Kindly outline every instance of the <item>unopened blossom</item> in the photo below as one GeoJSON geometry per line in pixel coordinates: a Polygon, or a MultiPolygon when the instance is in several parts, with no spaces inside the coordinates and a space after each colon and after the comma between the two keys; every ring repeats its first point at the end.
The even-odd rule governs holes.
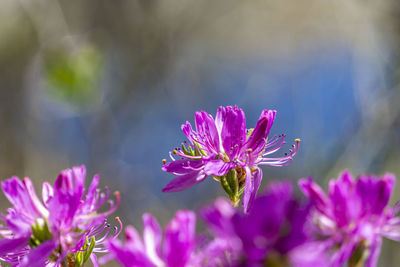
{"type": "Polygon", "coordinates": [[[110,254],[100,259],[101,262],[104,263],[113,258],[123,266],[128,267],[186,267],[190,266],[191,256],[195,246],[195,214],[190,211],[178,211],[166,227],[163,234],[160,226],[156,220],[151,214],[143,214],[143,233],[142,238],[133,226],[127,226],[125,229],[126,242],[124,243],[116,239],[109,240],[107,244],[110,254]]]}
{"type": "Polygon", "coordinates": [[[386,174],[381,178],[374,175],[360,175],[356,181],[348,171],[344,171],[337,179],[330,180],[328,194],[324,193],[322,189],[315,183],[311,177],[300,180],[299,184],[301,189],[313,204],[316,238],[312,250],[321,252],[329,256],[325,266],[332,267],[343,266],[346,262],[351,266],[361,266],[364,262],[366,267],[376,266],[379,257],[383,236],[396,241],[400,241],[400,217],[396,216],[400,206],[390,207],[388,203],[395,183],[395,177],[391,174],[386,174]]]}
{"type": "MultiPolygon", "coordinates": [[[[116,206],[109,198],[109,190],[102,194],[98,188],[99,176],[94,177],[88,189],[84,189],[86,172],[84,165],[62,171],[56,180],[53,186],[45,182],[42,189],[42,200],[37,197],[32,183],[29,178],[20,179],[15,176],[0,183],[5,195],[12,205],[5,214],[1,214],[0,241],[0,260],[20,266],[81,266],[90,257],[94,265],[97,266],[96,255],[91,252],[106,252],[104,245],[105,240],[109,237],[110,227],[106,222],[106,217],[115,211],[120,202],[118,192],[116,196],[117,200],[116,206]],[[106,212],[98,213],[98,209],[107,202],[111,205],[106,212]]],[[[114,235],[118,234],[117,230],[114,235]]]]}
{"type": "Polygon", "coordinates": [[[274,136],[268,140],[270,129],[275,119],[276,111],[272,110],[263,110],[254,129],[246,129],[246,123],[244,111],[236,106],[218,107],[215,119],[205,111],[195,112],[195,119],[196,131],[188,121],[182,126],[182,131],[187,137],[190,143],[185,142],[181,147],[174,150],[170,154],[172,161],[163,165],[162,170],[174,174],[175,178],[164,187],[163,192],[174,192],[184,190],[202,181],[208,176],[212,176],[219,181],[224,189],[228,194],[235,205],[239,202],[239,197],[243,192],[243,210],[248,211],[260,185],[262,177],[262,171],[259,166],[265,165],[274,166],[286,166],[292,161],[294,156],[298,151],[298,138],[290,151],[282,157],[270,157],[270,155],[278,151],[284,144],[285,135],[274,136]],[[175,160],[173,154],[181,158],[175,160]]]}
{"type": "Polygon", "coordinates": [[[206,208],[202,213],[214,239],[206,245],[203,254],[199,253],[199,257],[203,260],[203,264],[198,266],[260,266],[294,266],[298,267],[315,266],[316,259],[307,259],[315,265],[307,264],[302,261],[293,261],[292,254],[296,249],[304,245],[309,241],[310,233],[308,226],[309,204],[296,199],[293,193],[291,184],[287,182],[275,182],[270,185],[265,193],[255,199],[252,210],[247,214],[238,211],[231,207],[228,202],[221,199],[217,200],[214,205],[206,208]]]}

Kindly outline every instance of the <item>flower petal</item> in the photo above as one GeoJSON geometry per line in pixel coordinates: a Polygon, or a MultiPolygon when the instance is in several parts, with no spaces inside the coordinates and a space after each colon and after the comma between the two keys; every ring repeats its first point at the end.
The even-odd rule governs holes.
{"type": "Polygon", "coordinates": [[[255,188],[254,185],[254,178],[252,177],[251,170],[247,167],[244,169],[246,170],[245,187],[243,197],[243,209],[244,213],[248,213],[249,209],[249,203],[255,188]]]}
{"type": "Polygon", "coordinates": [[[221,160],[209,160],[211,161],[207,161],[204,166],[204,171],[207,175],[220,176],[224,176],[229,170],[230,169],[234,167],[234,164],[231,162],[225,162],[221,160]]]}
{"type": "Polygon", "coordinates": [[[19,251],[20,250],[28,245],[30,238],[29,234],[28,236],[24,236],[19,238],[9,239],[0,239],[0,257],[2,257],[11,252],[19,251]]]}
{"type": "Polygon", "coordinates": [[[143,239],[146,251],[146,253],[150,260],[158,266],[163,263],[160,258],[161,252],[161,244],[162,234],[161,229],[158,223],[154,217],[149,214],[143,214],[143,239]]]}
{"type": "Polygon", "coordinates": [[[187,189],[196,184],[201,182],[205,179],[207,175],[202,171],[195,171],[182,175],[178,175],[171,181],[162,189],[162,192],[173,192],[182,191],[187,189]]]}
{"type": "Polygon", "coordinates": [[[168,172],[176,174],[185,174],[197,170],[203,166],[204,164],[203,160],[197,159],[180,159],[182,160],[178,160],[172,161],[167,163],[162,166],[162,170],[168,172]]]}
{"type": "Polygon", "coordinates": [[[341,227],[349,224],[352,219],[357,218],[361,208],[361,204],[358,198],[356,198],[355,191],[355,182],[351,175],[348,171],[344,171],[344,172],[340,174],[338,179],[331,180],[329,183],[329,196],[332,204],[332,208],[333,215],[338,226],[341,227]]]}
{"type": "Polygon", "coordinates": [[[47,208],[48,206],[48,204],[52,197],[53,197],[54,193],[53,187],[50,184],[46,182],[44,182],[42,186],[42,198],[43,202],[47,208]]]}
{"type": "Polygon", "coordinates": [[[116,259],[122,266],[129,267],[135,266],[152,267],[156,267],[156,265],[151,262],[148,258],[144,251],[141,250],[136,247],[130,246],[124,246],[120,240],[116,239],[112,239],[107,242],[106,247],[111,252],[107,256],[100,259],[100,264],[104,264],[104,263],[112,258],[116,259]]]}
{"type": "Polygon", "coordinates": [[[250,135],[246,143],[246,149],[252,149],[252,150],[254,154],[258,154],[264,149],[268,135],[269,133],[276,116],[276,111],[274,110],[263,110],[258,120],[254,129],[250,135]]]}
{"type": "Polygon", "coordinates": [[[369,255],[365,262],[365,267],[373,267],[377,266],[378,261],[382,245],[382,238],[380,237],[376,237],[375,239],[370,245],[368,249],[369,249],[369,255]]]}
{"type": "Polygon", "coordinates": [[[197,112],[195,114],[196,129],[200,140],[201,137],[201,142],[206,147],[202,147],[208,149],[210,153],[214,153],[218,154],[220,151],[219,135],[213,118],[211,115],[206,112],[203,111],[197,112]]]}
{"type": "Polygon", "coordinates": [[[233,237],[235,234],[232,222],[231,223],[232,218],[236,212],[234,208],[228,200],[224,198],[218,198],[213,205],[206,207],[201,210],[201,215],[203,219],[207,224],[209,229],[215,236],[220,237],[233,237]]]}
{"type": "Polygon", "coordinates": [[[385,174],[383,178],[380,179],[372,175],[368,176],[360,176],[357,182],[356,187],[357,194],[362,204],[362,211],[363,213],[380,215],[384,209],[388,204],[393,187],[394,187],[395,179],[394,175],[390,174],[385,174]]]}
{"type": "Polygon", "coordinates": [[[34,190],[31,180],[29,178],[25,178],[22,182],[18,177],[13,177],[6,180],[1,183],[2,190],[9,201],[15,207],[17,211],[33,218],[40,217],[47,215],[48,213],[38,198],[34,190]]]}
{"type": "Polygon", "coordinates": [[[321,188],[313,181],[312,177],[307,177],[309,178],[303,178],[299,180],[298,184],[303,193],[309,198],[311,202],[318,211],[323,214],[331,218],[334,216],[331,214],[330,208],[331,204],[329,199],[321,188]]]}
{"type": "Polygon", "coordinates": [[[221,134],[224,122],[226,115],[226,111],[228,107],[226,107],[220,106],[217,111],[215,121],[216,127],[219,134],[220,136],[221,134]]]}
{"type": "Polygon", "coordinates": [[[91,253],[90,256],[91,261],[93,265],[93,267],[99,267],[98,261],[97,257],[95,253],[91,253]]]}
{"type": "Polygon", "coordinates": [[[196,218],[194,213],[190,211],[178,211],[175,216],[170,222],[167,226],[165,230],[165,235],[164,246],[163,248],[167,266],[184,267],[188,261],[194,248],[195,238],[195,222],[196,218]]]}
{"type": "Polygon", "coordinates": [[[57,246],[57,243],[53,240],[49,240],[44,242],[30,251],[30,253],[23,258],[20,266],[23,267],[39,267],[46,266],[46,262],[48,261],[48,258],[53,251],[57,246]]]}
{"type": "Polygon", "coordinates": [[[55,182],[54,187],[54,194],[53,198],[49,202],[49,208],[52,212],[50,213],[49,220],[52,227],[53,231],[57,231],[61,228],[67,228],[72,227],[71,223],[77,210],[81,203],[82,194],[83,194],[85,170],[83,166],[81,167],[76,167],[72,169],[67,169],[62,171],[59,175],[55,182]]]}
{"type": "Polygon", "coordinates": [[[225,118],[221,132],[221,136],[223,145],[225,152],[231,160],[238,156],[240,151],[246,140],[246,125],[245,116],[243,110],[238,108],[237,105],[233,107],[226,107],[226,113],[225,118]]]}
{"type": "Polygon", "coordinates": [[[247,205],[247,211],[248,213],[251,209],[253,203],[255,199],[259,188],[261,184],[262,176],[262,170],[259,168],[257,168],[257,170],[253,176],[254,181],[253,190],[250,195],[250,198],[247,205]]]}
{"type": "Polygon", "coordinates": [[[183,132],[187,137],[192,144],[194,144],[194,141],[196,141],[196,135],[192,128],[191,124],[190,124],[187,120],[185,125],[184,123],[181,127],[181,128],[183,132]]]}

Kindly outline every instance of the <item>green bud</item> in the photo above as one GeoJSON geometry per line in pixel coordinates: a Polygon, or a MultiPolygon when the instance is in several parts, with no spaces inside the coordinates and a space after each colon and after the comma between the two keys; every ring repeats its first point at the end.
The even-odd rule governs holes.
{"type": "Polygon", "coordinates": [[[235,169],[230,169],[226,175],[221,177],[220,178],[219,176],[221,185],[226,193],[228,194],[230,199],[234,206],[238,206],[240,199],[239,189],[239,185],[237,177],[237,173],[235,169]]]}

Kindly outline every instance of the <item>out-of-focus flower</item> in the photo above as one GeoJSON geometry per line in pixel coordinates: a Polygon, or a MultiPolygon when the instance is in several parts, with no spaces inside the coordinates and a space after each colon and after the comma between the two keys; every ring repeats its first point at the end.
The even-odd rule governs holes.
{"type": "Polygon", "coordinates": [[[178,211],[174,217],[165,228],[163,237],[162,231],[156,219],[149,214],[143,214],[143,237],[141,238],[135,228],[131,226],[125,227],[126,243],[124,244],[116,239],[109,240],[107,244],[110,254],[100,259],[100,263],[104,263],[111,259],[116,259],[122,265],[128,267],[185,267],[190,266],[191,255],[195,246],[195,214],[190,211],[178,211]]]}
{"type": "Polygon", "coordinates": [[[236,215],[237,211],[231,203],[224,198],[220,198],[215,201],[213,205],[206,207],[201,210],[201,216],[205,222],[212,237],[211,239],[207,238],[204,241],[198,249],[194,258],[196,262],[195,266],[213,267],[216,266],[234,266],[239,260],[242,254],[242,243],[235,230],[232,217],[236,215]]]}
{"type": "Polygon", "coordinates": [[[400,241],[400,218],[394,215],[399,211],[400,205],[393,207],[387,206],[395,183],[395,177],[391,174],[386,174],[381,178],[371,175],[361,175],[356,182],[348,171],[344,171],[337,179],[332,179],[329,183],[329,191],[327,196],[323,191],[311,178],[304,178],[299,181],[300,188],[311,201],[315,208],[314,217],[317,239],[314,243],[318,250],[328,255],[329,260],[325,265],[334,267],[341,266],[347,262],[352,266],[359,266],[363,263],[368,267],[376,266],[380,251],[383,236],[393,240],[400,241]]]}
{"type": "Polygon", "coordinates": [[[215,239],[209,243],[202,252],[209,255],[199,255],[204,262],[210,264],[205,266],[312,266],[292,261],[292,252],[309,241],[310,233],[307,226],[310,204],[296,200],[293,194],[291,184],[287,182],[271,183],[266,193],[256,199],[252,210],[247,214],[241,213],[229,207],[229,202],[220,199],[212,206],[208,207],[203,211],[203,215],[215,239]]]}
{"type": "MultiPolygon", "coordinates": [[[[105,222],[107,216],[115,211],[120,202],[119,194],[115,193],[117,201],[115,206],[112,200],[108,200],[109,190],[102,194],[98,188],[99,176],[95,175],[89,188],[86,192],[84,186],[86,171],[84,166],[63,170],[56,180],[53,187],[47,182],[43,184],[42,195],[42,202],[37,196],[30,178],[25,178],[21,181],[18,177],[13,177],[2,182],[1,186],[5,195],[13,206],[7,210],[7,214],[2,214],[0,219],[3,224],[0,229],[0,259],[9,263],[21,266],[82,266],[90,257],[95,266],[97,266],[96,256],[92,252],[105,252],[104,243],[109,236],[110,226],[105,222]],[[102,213],[97,212],[100,207],[108,201],[111,206],[108,210],[102,213]]],[[[119,235],[116,228],[114,236],[119,235]]]]}
{"type": "Polygon", "coordinates": [[[276,115],[276,111],[270,110],[263,110],[259,119],[254,129],[246,129],[245,116],[243,110],[236,106],[218,107],[215,121],[212,116],[204,111],[195,112],[196,132],[188,121],[182,126],[182,130],[189,140],[190,144],[186,142],[179,148],[170,153],[172,161],[164,165],[161,169],[177,176],[163,188],[163,192],[172,192],[184,190],[204,180],[209,174],[220,182],[223,188],[228,194],[232,202],[237,205],[240,200],[240,196],[243,192],[243,206],[246,213],[248,211],[255,197],[263,176],[259,165],[280,166],[288,165],[298,151],[300,141],[296,138],[296,144],[290,152],[283,157],[273,158],[268,156],[279,150],[284,143],[285,135],[275,136],[268,140],[268,135],[276,115]],[[181,159],[175,160],[172,154],[178,155],[181,159]]]}

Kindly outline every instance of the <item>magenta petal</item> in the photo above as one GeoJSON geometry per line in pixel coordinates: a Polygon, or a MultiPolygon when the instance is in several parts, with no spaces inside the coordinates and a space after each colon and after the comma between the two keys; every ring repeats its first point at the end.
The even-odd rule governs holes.
{"type": "Polygon", "coordinates": [[[85,185],[86,169],[84,165],[80,165],[82,166],[76,166],[72,168],[72,169],[74,176],[74,184],[75,190],[77,195],[82,195],[84,190],[85,185]]]}
{"type": "Polygon", "coordinates": [[[219,136],[214,120],[211,115],[203,111],[200,111],[195,113],[196,130],[199,135],[203,140],[202,140],[205,145],[210,151],[218,154],[220,150],[219,136]]]}
{"type": "MultiPolygon", "coordinates": [[[[293,249],[289,255],[289,260],[292,265],[290,266],[299,267],[310,267],[325,266],[329,260],[327,253],[326,253],[332,245],[330,239],[328,242],[320,241],[310,241],[293,249]]],[[[329,267],[335,267],[334,265],[329,267]]]]}
{"type": "Polygon", "coordinates": [[[194,248],[195,236],[195,226],[196,218],[194,213],[190,211],[178,211],[175,216],[170,222],[167,226],[165,230],[165,237],[163,251],[164,249],[164,254],[168,267],[184,267],[188,261],[191,255],[194,248]]]}
{"type": "Polygon", "coordinates": [[[30,216],[34,218],[36,217],[40,217],[44,214],[41,213],[46,211],[38,198],[33,188],[32,183],[29,178],[25,178],[22,182],[18,177],[13,177],[2,182],[1,181],[1,186],[4,193],[7,198],[14,207],[20,212],[30,216]]]}
{"type": "Polygon", "coordinates": [[[369,255],[365,263],[365,267],[373,267],[377,266],[378,261],[381,249],[382,243],[382,238],[380,237],[376,237],[375,239],[369,247],[369,255]]]}
{"type": "Polygon", "coordinates": [[[312,177],[307,177],[309,178],[303,178],[299,180],[298,184],[303,193],[308,197],[318,211],[323,214],[331,218],[333,216],[330,211],[330,201],[322,189],[313,181],[312,177]]]}
{"type": "Polygon", "coordinates": [[[193,141],[196,141],[195,134],[190,123],[187,121],[186,120],[186,124],[182,125],[181,128],[183,132],[187,137],[192,144],[193,144],[193,141]]]}
{"type": "Polygon", "coordinates": [[[391,174],[385,174],[383,178],[380,179],[372,175],[370,176],[360,176],[357,182],[356,186],[356,190],[361,202],[363,203],[363,213],[381,214],[384,209],[388,204],[392,190],[394,186],[395,180],[394,176],[391,174]]]}
{"type": "Polygon", "coordinates": [[[146,251],[148,256],[153,258],[151,260],[154,262],[160,261],[161,248],[162,232],[160,227],[157,221],[152,215],[148,214],[144,214],[143,217],[143,239],[146,251]]]}
{"type": "Polygon", "coordinates": [[[168,172],[178,174],[185,174],[191,172],[200,168],[204,165],[203,160],[197,159],[196,160],[190,159],[180,159],[182,160],[177,160],[167,163],[166,164],[162,166],[162,170],[168,172]]]}
{"type": "Polygon", "coordinates": [[[116,239],[112,239],[106,244],[107,248],[110,252],[109,257],[108,255],[100,260],[100,263],[103,264],[108,260],[112,258],[116,259],[122,266],[129,267],[135,266],[152,267],[156,267],[156,265],[151,262],[148,258],[144,251],[141,250],[136,247],[132,246],[132,244],[126,246],[122,244],[120,240],[116,239]]]}
{"type": "Polygon", "coordinates": [[[57,178],[54,184],[54,194],[48,205],[51,212],[49,217],[49,221],[53,231],[57,231],[61,228],[65,228],[67,229],[73,226],[71,224],[78,209],[80,205],[83,192],[83,186],[85,170],[81,167],[76,167],[73,169],[67,169],[62,171],[57,178]]]}
{"type": "Polygon", "coordinates": [[[224,150],[230,159],[233,159],[238,156],[241,149],[246,140],[246,124],[244,112],[236,106],[232,107],[226,107],[226,114],[221,133],[221,136],[224,150]]]}
{"type": "Polygon", "coordinates": [[[29,235],[23,237],[11,239],[0,239],[0,257],[2,257],[8,253],[17,251],[23,248],[28,245],[29,239],[30,241],[30,237],[29,235]]]}
{"type": "Polygon", "coordinates": [[[334,254],[331,257],[331,265],[328,265],[334,267],[339,267],[343,266],[350,257],[354,250],[357,244],[357,240],[352,239],[342,243],[339,245],[341,245],[339,249],[335,250],[334,254]]]}
{"type": "Polygon", "coordinates": [[[229,170],[230,169],[234,167],[234,165],[230,162],[225,162],[221,160],[213,160],[206,162],[204,167],[204,171],[207,175],[220,176],[224,176],[229,170]]]}
{"type": "Polygon", "coordinates": [[[49,202],[52,198],[54,194],[54,192],[53,187],[49,184],[50,183],[44,182],[42,186],[42,196],[43,202],[47,208],[49,202]]]}
{"type": "Polygon", "coordinates": [[[215,119],[216,128],[217,128],[219,134],[221,134],[223,126],[224,121],[226,116],[226,112],[227,108],[220,106],[217,111],[215,119]]]}
{"type": "Polygon", "coordinates": [[[56,242],[53,241],[55,240],[48,240],[38,246],[30,251],[30,253],[23,258],[20,266],[23,267],[41,267],[46,265],[47,259],[48,257],[53,251],[57,246],[56,242]]]}
{"type": "Polygon", "coordinates": [[[253,131],[249,137],[246,146],[247,149],[252,149],[254,153],[260,152],[264,149],[269,132],[272,125],[275,119],[276,114],[276,110],[263,110],[257,123],[253,131]]]}
{"type": "Polygon", "coordinates": [[[204,172],[200,171],[195,171],[182,175],[178,175],[171,181],[162,189],[162,192],[175,192],[184,190],[196,184],[201,182],[206,178],[206,174],[204,172]]]}
{"type": "Polygon", "coordinates": [[[97,257],[95,253],[91,253],[90,255],[90,259],[93,265],[93,267],[99,267],[98,261],[97,257]]]}
{"type": "Polygon", "coordinates": [[[218,237],[233,238],[235,235],[234,227],[231,221],[236,212],[235,208],[232,205],[226,198],[218,198],[214,203],[214,204],[206,207],[201,210],[201,215],[203,219],[206,223],[209,229],[213,234],[214,236],[218,237]]]}
{"type": "Polygon", "coordinates": [[[339,178],[335,180],[331,180],[329,183],[329,195],[332,205],[333,209],[333,213],[335,220],[339,227],[349,224],[352,219],[357,217],[360,211],[360,203],[359,199],[355,195],[355,184],[354,180],[351,175],[348,171],[344,171],[343,173],[339,175],[339,178]]]}
{"type": "Polygon", "coordinates": [[[253,190],[250,195],[250,197],[249,201],[247,205],[247,212],[251,210],[252,205],[255,199],[259,188],[261,184],[262,176],[262,170],[259,168],[257,168],[257,170],[255,174],[253,176],[254,181],[253,190]]]}
{"type": "Polygon", "coordinates": [[[246,172],[245,187],[243,197],[243,207],[244,213],[248,213],[249,209],[249,205],[251,197],[255,189],[254,186],[254,179],[251,175],[251,173],[250,169],[246,167],[246,172]]]}
{"type": "Polygon", "coordinates": [[[129,248],[134,248],[138,250],[144,251],[145,247],[139,234],[136,229],[132,226],[128,225],[125,229],[125,231],[126,243],[129,248]]]}

